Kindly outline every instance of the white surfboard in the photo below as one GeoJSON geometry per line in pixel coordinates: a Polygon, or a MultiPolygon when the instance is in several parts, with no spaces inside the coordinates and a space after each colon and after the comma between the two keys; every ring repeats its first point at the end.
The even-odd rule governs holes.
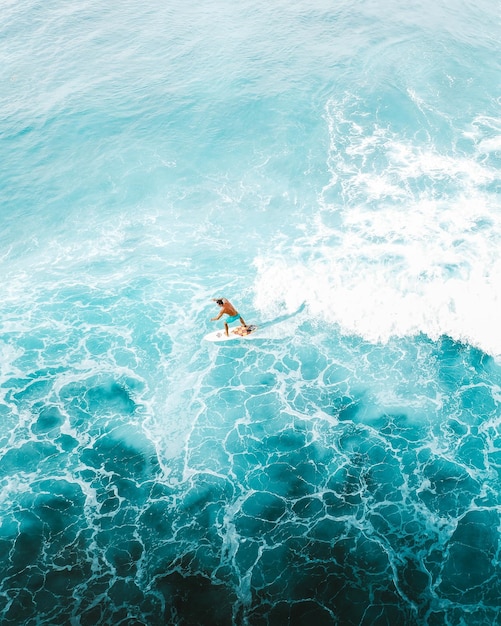
{"type": "Polygon", "coordinates": [[[208,334],[203,338],[207,341],[216,342],[222,342],[232,340],[243,340],[248,339],[253,337],[254,333],[258,327],[255,325],[250,325],[246,328],[239,326],[235,328],[231,329],[230,327],[228,337],[224,330],[215,331],[208,334]]]}

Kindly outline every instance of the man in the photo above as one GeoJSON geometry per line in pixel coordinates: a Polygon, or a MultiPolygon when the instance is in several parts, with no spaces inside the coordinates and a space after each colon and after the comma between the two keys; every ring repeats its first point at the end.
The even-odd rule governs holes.
{"type": "Polygon", "coordinates": [[[224,321],[225,332],[227,337],[229,335],[228,324],[239,320],[241,325],[245,329],[247,329],[247,325],[244,320],[240,315],[232,304],[225,298],[213,298],[212,300],[220,307],[220,311],[218,315],[210,320],[213,321],[218,321],[225,313],[228,317],[224,321]]]}

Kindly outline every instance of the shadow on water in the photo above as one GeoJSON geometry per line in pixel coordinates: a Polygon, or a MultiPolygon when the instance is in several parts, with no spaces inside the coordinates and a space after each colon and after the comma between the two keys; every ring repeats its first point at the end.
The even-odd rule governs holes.
{"type": "Polygon", "coordinates": [[[291,313],[282,315],[275,318],[271,320],[265,322],[259,323],[259,328],[264,329],[293,318],[301,313],[305,310],[306,306],[306,302],[303,302],[298,308],[298,309],[291,313]]]}

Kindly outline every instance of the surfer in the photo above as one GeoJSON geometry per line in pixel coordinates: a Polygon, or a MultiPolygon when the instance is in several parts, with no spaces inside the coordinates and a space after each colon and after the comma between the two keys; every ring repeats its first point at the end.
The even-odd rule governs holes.
{"type": "Polygon", "coordinates": [[[218,321],[225,313],[228,317],[224,321],[225,333],[227,337],[229,335],[228,324],[239,320],[242,327],[247,330],[248,326],[232,304],[225,298],[214,298],[212,299],[220,308],[220,312],[216,317],[212,318],[211,317],[211,321],[218,321]]]}

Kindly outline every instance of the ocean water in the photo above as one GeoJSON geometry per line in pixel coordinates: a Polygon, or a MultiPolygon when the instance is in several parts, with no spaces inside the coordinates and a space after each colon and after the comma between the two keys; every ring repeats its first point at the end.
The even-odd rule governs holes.
{"type": "Polygon", "coordinates": [[[423,0],[413,3],[366,0],[186,1],[2,0],[0,23],[0,273],[0,621],[1,625],[345,626],[489,626],[501,623],[501,130],[500,3],[493,0],[423,0]],[[221,326],[212,297],[229,297],[247,321],[262,326],[252,340],[218,345],[203,341],[205,334],[221,326]]]}

